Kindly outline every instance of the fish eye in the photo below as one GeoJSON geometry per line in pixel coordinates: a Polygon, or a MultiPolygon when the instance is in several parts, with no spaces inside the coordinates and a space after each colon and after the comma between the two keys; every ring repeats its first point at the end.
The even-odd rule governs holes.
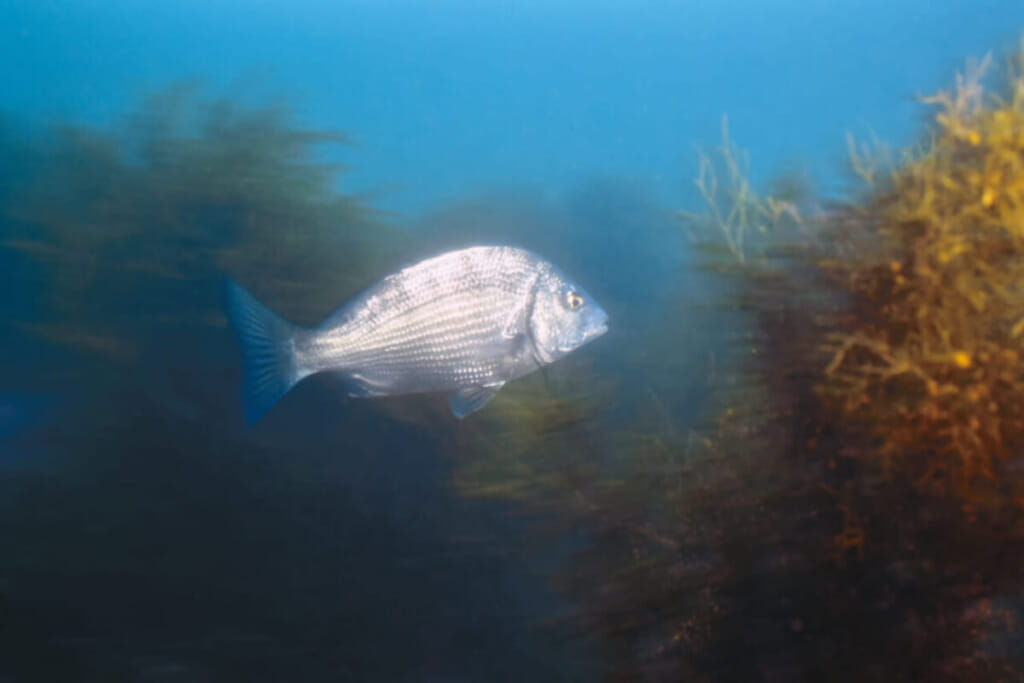
{"type": "Polygon", "coordinates": [[[584,298],[574,291],[570,291],[567,295],[566,301],[569,308],[574,311],[579,309],[584,304],[584,298]]]}

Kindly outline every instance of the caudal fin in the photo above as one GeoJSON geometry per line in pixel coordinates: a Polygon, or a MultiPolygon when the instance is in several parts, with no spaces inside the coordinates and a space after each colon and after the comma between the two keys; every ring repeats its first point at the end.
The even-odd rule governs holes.
{"type": "Polygon", "coordinates": [[[244,401],[246,422],[253,424],[263,417],[277,401],[301,379],[295,364],[292,341],[297,329],[270,310],[237,283],[228,281],[228,295],[229,313],[240,339],[244,365],[244,401]]]}

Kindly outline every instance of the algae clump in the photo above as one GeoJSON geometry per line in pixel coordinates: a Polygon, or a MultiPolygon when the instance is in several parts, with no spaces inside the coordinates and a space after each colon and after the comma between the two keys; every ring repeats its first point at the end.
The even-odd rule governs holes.
{"type": "Polygon", "coordinates": [[[318,320],[393,262],[401,236],[358,198],[338,190],[339,165],[326,161],[330,148],[347,141],[342,134],[299,126],[286,104],[249,105],[205,97],[194,84],[181,84],[154,93],[108,128],[67,123],[49,129],[23,144],[23,175],[4,198],[5,237],[0,254],[10,266],[13,287],[28,303],[4,318],[12,348],[4,368],[9,381],[65,391],[72,385],[88,386],[82,373],[94,371],[93,361],[106,367],[89,379],[95,396],[130,390],[184,416],[225,412],[206,365],[223,350],[226,277],[244,282],[280,312],[308,324],[318,320]],[[16,362],[18,356],[33,358],[30,364],[16,362]]]}
{"type": "MultiPolygon", "coordinates": [[[[816,204],[791,182],[772,199],[757,195],[746,180],[745,161],[724,130],[720,162],[703,154],[697,182],[708,211],[680,214],[702,241],[703,264],[727,287],[720,301],[721,323],[735,329],[725,361],[714,370],[714,394],[703,422],[680,430],[675,401],[654,395],[630,423],[590,425],[586,439],[526,438],[493,464],[517,481],[514,487],[481,489],[549,512],[560,505],[563,517],[587,530],[588,546],[574,553],[560,582],[577,607],[570,620],[600,646],[609,680],[983,680],[1016,678],[1024,668],[1016,632],[1024,555],[1024,374],[1020,366],[1024,326],[1024,51],[1013,55],[995,95],[981,89],[986,59],[958,79],[955,89],[924,100],[939,109],[922,143],[886,165],[851,144],[851,170],[864,181],[863,192],[842,203],[816,204]],[[580,450],[576,477],[538,467],[553,451],[580,450]]],[[[650,343],[670,349],[674,328],[650,343]]]]}
{"type": "Polygon", "coordinates": [[[863,424],[879,440],[868,447],[882,457],[885,467],[898,469],[922,484],[968,494],[983,479],[988,491],[1024,500],[1022,482],[1009,470],[1024,438],[1024,378],[1021,361],[1024,321],[1024,109],[1024,56],[1009,64],[1006,92],[986,98],[981,81],[989,59],[971,67],[953,89],[925,100],[939,107],[933,138],[924,153],[891,170],[888,179],[877,181],[868,202],[845,211],[837,237],[857,256],[830,262],[842,290],[849,295],[848,322],[829,340],[834,347],[822,387],[848,420],[863,424]]]}

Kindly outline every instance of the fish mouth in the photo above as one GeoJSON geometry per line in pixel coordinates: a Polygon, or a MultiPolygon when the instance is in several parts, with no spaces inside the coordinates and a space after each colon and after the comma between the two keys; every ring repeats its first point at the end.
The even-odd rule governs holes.
{"type": "Polygon", "coordinates": [[[568,353],[580,347],[594,339],[603,335],[608,331],[608,327],[607,323],[602,323],[583,332],[582,337],[572,344],[558,347],[559,352],[563,353],[568,353]]]}
{"type": "Polygon", "coordinates": [[[601,320],[602,321],[584,333],[584,341],[587,341],[603,335],[608,332],[609,328],[607,317],[601,320]]]}

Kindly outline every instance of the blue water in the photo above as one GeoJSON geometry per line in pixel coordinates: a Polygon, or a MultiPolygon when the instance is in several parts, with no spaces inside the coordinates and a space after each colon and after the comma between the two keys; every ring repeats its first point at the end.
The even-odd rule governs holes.
{"type": "Polygon", "coordinates": [[[623,177],[642,184],[669,206],[685,202],[694,162],[693,144],[716,145],[722,116],[728,114],[735,139],[752,153],[754,179],[766,179],[786,165],[802,165],[830,189],[841,182],[846,130],[903,145],[915,134],[921,113],[914,98],[947,85],[966,58],[1015,45],[1024,9],[1017,0],[871,1],[838,4],[824,1],[581,2],[505,1],[293,2],[47,2],[7,0],[0,44],[0,73],[6,109],[37,119],[109,120],[141,94],[174,78],[196,77],[216,88],[244,94],[274,93],[292,97],[308,122],[347,131],[359,145],[345,155],[353,168],[348,187],[372,193],[377,206],[413,215],[488,188],[525,187],[557,195],[594,176],[623,177]]]}
{"type": "MultiPolygon", "coordinates": [[[[303,125],[342,131],[353,144],[324,153],[347,166],[338,190],[356,195],[402,238],[388,237],[382,264],[393,266],[466,242],[517,242],[559,263],[607,308],[611,332],[543,378],[548,393],[612,386],[599,415],[610,422],[636,418],[680,431],[699,413],[720,338],[701,307],[715,291],[696,269],[673,211],[701,209],[693,184],[699,147],[715,147],[725,114],[734,140],[749,152],[755,186],[797,169],[822,197],[841,196],[851,185],[844,164],[847,131],[901,146],[915,141],[928,114],[915,97],[948,86],[967,58],[1014,48],[1024,25],[1021,0],[869,1],[468,1],[184,0],[179,2],[7,0],[0,5],[0,142],[8,152],[0,176],[2,242],[23,239],[35,224],[17,202],[38,172],[75,169],[65,157],[30,154],[50,126],[72,122],[132,133],[124,117],[147,95],[185,78],[198,82],[206,94],[252,105],[286,99],[303,125]],[[649,395],[667,396],[671,415],[631,415],[632,406],[649,395]]],[[[67,313],[88,333],[96,320],[138,337],[130,348],[99,340],[87,354],[24,334],[65,309],[44,295],[64,271],[37,266],[14,251],[0,251],[4,352],[0,370],[0,681],[601,681],[600,646],[568,631],[538,627],[572,609],[552,580],[563,556],[587,544],[586,530],[568,529],[555,540],[533,537],[533,520],[513,505],[464,500],[451,491],[453,425],[423,421],[420,404],[347,400],[329,381],[311,381],[287,397],[255,434],[241,427],[238,350],[223,324],[201,327],[198,313],[219,296],[221,274],[206,267],[190,288],[145,289],[148,275],[117,270],[146,247],[127,238],[99,256],[110,268],[81,286],[109,277],[128,293],[109,308],[87,296],[67,313]],[[155,324],[131,326],[153,309],[155,324]]],[[[98,197],[84,180],[69,203],[73,213],[128,199],[130,182],[98,197]]],[[[234,224],[233,206],[194,209],[213,225],[234,224]]],[[[246,286],[288,281],[293,272],[270,272],[246,286]]],[[[124,219],[133,225],[161,219],[155,214],[124,219]]],[[[177,259],[195,245],[173,243],[177,259]]]]}

